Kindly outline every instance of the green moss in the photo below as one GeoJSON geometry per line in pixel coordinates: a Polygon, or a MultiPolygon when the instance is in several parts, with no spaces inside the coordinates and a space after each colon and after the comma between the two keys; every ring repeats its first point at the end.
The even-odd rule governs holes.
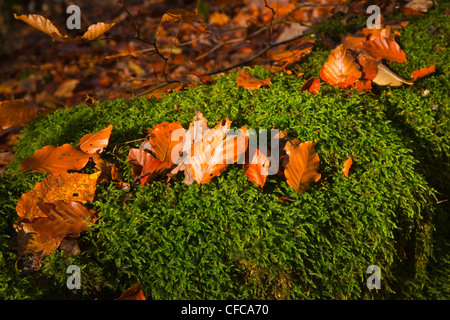
{"type": "MultiPolygon", "coordinates": [[[[260,78],[271,77],[271,87],[252,91],[236,87],[237,72],[217,79],[214,84],[173,93],[158,100],[139,99],[107,101],[92,107],[84,105],[59,111],[35,121],[27,128],[16,149],[16,158],[0,181],[2,242],[0,261],[1,296],[5,298],[114,298],[138,281],[149,299],[309,299],[448,298],[448,283],[436,280],[443,274],[446,231],[433,220],[446,221],[442,205],[435,202],[447,192],[449,139],[448,130],[448,56],[406,52],[409,62],[396,71],[408,74],[418,68],[438,63],[437,72],[411,87],[378,88],[369,94],[349,92],[323,85],[317,96],[299,90],[310,74],[316,76],[330,52],[320,46],[299,67],[310,72],[301,78],[270,74],[263,68],[248,69],[260,78]],[[244,177],[241,166],[233,165],[221,176],[199,188],[196,184],[185,186],[182,174],[168,181],[157,181],[146,187],[134,186],[129,190],[116,190],[113,184],[100,185],[91,207],[101,212],[102,218],[78,240],[83,253],[68,258],[59,252],[45,258],[39,271],[28,273],[13,266],[17,255],[10,248],[14,243],[15,205],[21,194],[31,189],[45,174],[17,171],[21,161],[47,144],[76,143],[84,134],[104,128],[111,123],[114,127],[105,156],[119,167],[126,181],[131,182],[131,168],[126,160],[130,148],[139,146],[139,142],[129,142],[143,137],[146,129],[165,121],[178,121],[187,129],[197,109],[201,111],[212,126],[228,115],[235,128],[245,125],[255,129],[270,129],[274,126],[303,141],[316,140],[322,178],[303,194],[297,194],[280,176],[269,176],[263,191],[244,177]],[[82,268],[82,289],[73,293],[65,287],[66,269],[72,263],[82,268]],[[367,267],[373,264],[380,266],[382,274],[381,289],[371,292],[366,288],[367,267]],[[341,166],[350,155],[355,160],[348,180],[342,175],[341,166]]],[[[417,49],[428,51],[429,45],[447,46],[440,36],[430,33],[423,26],[442,18],[440,7],[413,21],[402,33],[402,47],[406,48],[415,36],[428,45],[417,49]]],[[[449,31],[447,23],[442,23],[442,33],[449,31]]]]}

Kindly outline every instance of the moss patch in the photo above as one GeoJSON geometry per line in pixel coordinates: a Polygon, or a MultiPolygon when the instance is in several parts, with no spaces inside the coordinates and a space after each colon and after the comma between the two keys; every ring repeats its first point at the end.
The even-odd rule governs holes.
{"type": "Polygon", "coordinates": [[[138,281],[149,299],[291,299],[448,298],[448,283],[437,282],[448,259],[445,250],[445,204],[435,204],[448,193],[449,119],[448,95],[449,79],[447,39],[441,36],[450,32],[443,6],[432,10],[424,16],[411,18],[410,24],[402,33],[400,43],[408,58],[406,65],[389,65],[406,78],[416,69],[436,64],[437,72],[411,87],[377,88],[370,94],[343,91],[323,84],[317,96],[299,90],[310,76],[317,76],[330,51],[320,46],[297,67],[308,71],[302,78],[272,74],[263,68],[248,69],[254,76],[273,79],[270,87],[249,91],[236,87],[236,72],[217,79],[214,84],[173,93],[158,100],[138,99],[108,101],[92,107],[84,105],[59,111],[35,121],[27,128],[16,149],[16,158],[0,181],[1,244],[0,249],[0,298],[115,298],[138,281]],[[235,129],[245,124],[249,128],[270,130],[273,126],[285,130],[302,141],[317,140],[316,150],[321,160],[322,179],[303,194],[298,194],[279,176],[269,176],[263,192],[245,178],[240,165],[231,166],[223,175],[200,188],[196,184],[186,186],[181,175],[169,181],[158,181],[147,187],[135,186],[128,190],[116,190],[113,184],[99,186],[92,208],[101,210],[102,218],[78,240],[83,253],[67,258],[60,251],[45,258],[39,271],[26,272],[26,258],[19,259],[20,268],[15,268],[16,254],[10,249],[16,241],[12,224],[16,220],[15,205],[22,194],[31,188],[46,175],[17,171],[22,160],[44,145],[75,144],[84,134],[102,129],[111,123],[114,127],[105,156],[120,168],[126,181],[131,182],[131,168],[126,160],[129,149],[140,143],[128,141],[144,137],[144,130],[165,121],[179,121],[186,129],[195,114],[195,109],[200,110],[212,126],[228,115],[235,129]],[[81,267],[82,289],[74,292],[66,288],[66,268],[73,263],[81,267]],[[367,267],[373,264],[381,266],[382,290],[370,292],[366,287],[367,267]],[[342,175],[341,166],[350,155],[355,160],[348,180],[342,175]],[[435,33],[429,31],[429,25],[438,26],[435,33]]]}

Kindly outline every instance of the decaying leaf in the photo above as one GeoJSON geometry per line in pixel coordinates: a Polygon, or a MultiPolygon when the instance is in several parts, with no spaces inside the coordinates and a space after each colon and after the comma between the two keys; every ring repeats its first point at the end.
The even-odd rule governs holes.
{"type": "Polygon", "coordinates": [[[23,194],[19,200],[16,207],[16,212],[21,219],[30,221],[39,217],[46,217],[46,215],[41,211],[37,205],[37,203],[43,203],[56,200],[73,201],[85,203],[94,199],[95,192],[97,185],[97,180],[101,173],[100,171],[91,174],[71,173],[64,173],[58,176],[51,175],[47,176],[44,180],[36,184],[33,189],[23,194]]]}
{"type": "Polygon", "coordinates": [[[236,81],[237,85],[245,89],[252,90],[258,89],[262,86],[266,86],[270,85],[271,81],[270,77],[263,80],[262,80],[252,76],[248,73],[248,72],[244,71],[237,77],[236,81]]]}
{"type": "Polygon", "coordinates": [[[137,284],[123,292],[119,298],[115,299],[116,300],[146,300],[146,299],[141,288],[139,284],[137,284]]]}
{"type": "Polygon", "coordinates": [[[69,144],[65,144],[58,147],[51,145],[46,146],[38,150],[31,156],[24,160],[20,167],[22,171],[32,170],[36,172],[47,172],[54,175],[58,175],[68,171],[69,170],[80,170],[85,167],[91,156],[91,155],[79,150],[69,144]]]}
{"type": "Polygon", "coordinates": [[[317,78],[313,77],[309,79],[308,79],[302,87],[301,90],[302,91],[309,90],[307,91],[313,94],[317,94],[319,92],[320,88],[320,80],[317,78]]]}
{"type": "Polygon", "coordinates": [[[39,112],[39,107],[33,103],[30,102],[24,99],[17,99],[13,100],[0,101],[0,129],[6,129],[13,126],[22,126],[29,123],[39,112]]]}
{"type": "Polygon", "coordinates": [[[389,69],[383,64],[382,63],[378,63],[378,70],[377,75],[372,81],[376,84],[382,86],[387,86],[385,85],[394,86],[400,86],[404,83],[410,85],[411,85],[415,82],[406,80],[401,77],[397,75],[389,69]]]}
{"type": "Polygon", "coordinates": [[[48,19],[38,14],[22,15],[19,16],[14,13],[14,15],[15,19],[24,21],[25,22],[31,26],[42,32],[43,32],[53,37],[56,36],[60,38],[68,38],[68,36],[66,35],[61,34],[57,27],[48,19]]]}
{"type": "Polygon", "coordinates": [[[349,157],[345,162],[343,166],[343,167],[342,171],[344,175],[348,180],[348,175],[350,168],[351,167],[353,162],[351,157],[349,157]]]}
{"type": "Polygon", "coordinates": [[[321,174],[317,172],[319,168],[319,157],[316,153],[314,147],[314,142],[308,141],[297,146],[287,143],[284,149],[289,157],[286,165],[284,171],[288,184],[299,193],[302,193],[310,188],[311,183],[316,182],[321,178],[321,174]]]}
{"type": "Polygon", "coordinates": [[[82,39],[86,40],[87,41],[93,40],[97,38],[103,34],[111,29],[115,24],[115,23],[108,24],[103,22],[99,22],[97,23],[92,25],[88,27],[88,30],[83,34],[82,39]]]}
{"type": "Polygon", "coordinates": [[[359,65],[355,60],[351,53],[341,44],[332,51],[327,62],[323,65],[320,72],[320,76],[323,80],[329,84],[334,86],[347,87],[353,85],[357,80],[361,78],[362,74],[359,65]]]}
{"type": "Polygon", "coordinates": [[[417,80],[430,74],[435,72],[435,67],[434,65],[427,68],[423,68],[415,71],[412,73],[411,77],[413,81],[417,81],[417,80]]]}
{"type": "Polygon", "coordinates": [[[111,124],[109,126],[101,130],[96,133],[90,133],[83,136],[80,140],[77,146],[83,151],[89,154],[93,154],[97,152],[100,152],[108,145],[111,132],[113,128],[111,124]]]}
{"type": "Polygon", "coordinates": [[[253,157],[249,163],[243,163],[243,170],[244,174],[248,177],[248,179],[262,188],[264,186],[266,179],[268,175],[268,170],[270,166],[270,162],[266,155],[265,155],[257,148],[253,157]]]}

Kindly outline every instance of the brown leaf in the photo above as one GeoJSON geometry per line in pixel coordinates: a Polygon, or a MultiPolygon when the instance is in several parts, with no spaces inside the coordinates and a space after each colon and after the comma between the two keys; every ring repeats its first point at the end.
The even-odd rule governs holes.
{"type": "Polygon", "coordinates": [[[308,79],[302,87],[301,90],[302,91],[309,90],[307,91],[313,94],[317,94],[319,92],[320,88],[320,80],[317,78],[313,77],[309,79],[308,79]]]}
{"type": "Polygon", "coordinates": [[[79,81],[80,80],[75,79],[71,79],[63,82],[57,89],[54,94],[55,96],[63,98],[70,98],[73,94],[73,92],[76,86],[78,85],[79,81]]]}
{"type": "Polygon", "coordinates": [[[412,73],[411,78],[414,80],[412,81],[417,81],[417,80],[430,74],[435,72],[435,67],[434,65],[427,68],[424,68],[417,70],[412,73]]]}
{"type": "Polygon", "coordinates": [[[16,207],[16,212],[21,219],[31,221],[36,218],[41,217],[47,217],[37,206],[37,203],[41,202],[45,203],[53,200],[76,201],[81,203],[85,203],[94,199],[96,187],[97,187],[97,180],[101,173],[100,171],[92,174],[70,173],[64,173],[58,176],[49,175],[42,181],[36,184],[33,189],[23,194],[21,198],[18,201],[16,207]]]}
{"type": "Polygon", "coordinates": [[[120,297],[114,300],[146,300],[146,299],[141,288],[139,284],[137,284],[132,287],[133,288],[128,289],[122,293],[120,297]]]}
{"type": "Polygon", "coordinates": [[[18,99],[12,100],[0,101],[0,129],[6,129],[13,126],[22,126],[27,124],[38,114],[39,110],[38,106],[24,99],[18,99]]]}
{"type": "Polygon", "coordinates": [[[404,83],[410,85],[411,85],[415,82],[411,81],[408,81],[402,78],[394,73],[383,64],[382,63],[378,63],[378,68],[377,75],[372,81],[376,84],[382,86],[387,86],[385,85],[394,86],[400,86],[404,83]]]}
{"type": "Polygon", "coordinates": [[[266,179],[268,175],[268,169],[270,166],[270,162],[266,155],[262,154],[258,148],[256,151],[250,163],[243,163],[243,173],[247,176],[249,180],[261,187],[261,190],[265,183],[266,179]]]}
{"type": "Polygon", "coordinates": [[[40,260],[42,257],[52,253],[58,248],[59,242],[54,239],[41,236],[33,230],[31,224],[27,223],[20,223],[15,225],[15,229],[17,233],[17,237],[18,247],[14,248],[19,251],[19,255],[24,255],[29,253],[33,253],[40,260]]]}
{"type": "Polygon", "coordinates": [[[92,133],[84,135],[80,140],[77,146],[83,151],[89,154],[93,154],[101,151],[108,145],[111,132],[113,128],[111,124],[109,126],[101,130],[96,133],[92,133]]]}
{"type": "Polygon", "coordinates": [[[128,158],[129,163],[132,167],[133,172],[132,174],[134,179],[140,175],[142,171],[142,168],[153,160],[155,159],[155,157],[149,153],[143,150],[132,148],[129,153],[128,158]]]}
{"type": "Polygon", "coordinates": [[[148,130],[147,138],[151,147],[151,151],[156,158],[164,162],[172,162],[172,154],[173,148],[181,141],[177,140],[172,141],[172,135],[175,130],[184,130],[180,123],[176,122],[170,123],[164,122],[148,130]]]}
{"type": "Polygon", "coordinates": [[[359,64],[355,62],[354,58],[348,50],[341,44],[332,51],[327,62],[323,65],[320,72],[320,76],[324,81],[333,86],[347,87],[353,85],[357,80],[361,78],[362,74],[359,68],[359,64]]]}
{"type": "Polygon", "coordinates": [[[345,177],[348,179],[348,175],[350,168],[351,167],[353,162],[350,156],[345,162],[343,167],[342,171],[345,177]]]}
{"type": "Polygon", "coordinates": [[[288,65],[299,61],[302,57],[311,52],[314,46],[315,41],[311,39],[301,40],[299,44],[292,48],[285,50],[280,53],[271,55],[271,60],[277,61],[283,69],[287,67],[288,65]]]}
{"type": "Polygon", "coordinates": [[[207,132],[201,141],[196,142],[191,145],[191,151],[186,160],[192,173],[193,179],[199,184],[204,184],[209,182],[213,177],[218,176],[226,169],[229,164],[236,162],[238,158],[244,154],[248,143],[248,132],[246,127],[242,127],[239,131],[238,135],[227,135],[230,128],[231,122],[227,117],[213,129],[207,132]]]}
{"type": "Polygon", "coordinates": [[[31,26],[42,32],[43,32],[53,37],[55,36],[63,39],[69,37],[66,35],[62,35],[56,26],[48,19],[40,15],[34,14],[27,15],[23,15],[17,16],[14,12],[14,15],[15,19],[24,21],[25,22],[31,26]]]}
{"type": "Polygon", "coordinates": [[[248,72],[244,71],[237,77],[236,81],[237,85],[245,89],[253,90],[258,89],[262,86],[266,86],[270,85],[271,81],[270,77],[263,80],[262,80],[252,76],[248,73],[248,72]]]}
{"type": "Polygon", "coordinates": [[[319,157],[316,153],[314,147],[314,142],[308,141],[295,146],[290,143],[287,143],[284,149],[289,157],[288,162],[285,168],[284,173],[287,179],[288,184],[299,193],[309,189],[311,183],[316,182],[321,178],[321,174],[316,171],[319,169],[319,157]]]}
{"type": "Polygon", "coordinates": [[[405,54],[395,40],[390,39],[380,36],[375,37],[371,37],[371,39],[364,42],[361,46],[361,50],[366,54],[377,61],[384,59],[392,62],[403,63],[407,61],[405,54]]]}
{"type": "Polygon", "coordinates": [[[88,27],[88,30],[83,34],[82,39],[89,41],[97,38],[103,34],[111,29],[115,24],[116,23],[107,24],[102,22],[98,22],[98,23],[92,25],[88,27]]]}
{"type": "Polygon", "coordinates": [[[44,147],[38,150],[31,156],[24,160],[19,169],[23,171],[32,170],[36,172],[47,172],[54,175],[58,175],[68,171],[69,170],[74,170],[78,171],[85,167],[91,156],[91,155],[79,150],[68,144],[64,144],[64,145],[57,147],[50,145],[44,147]]]}
{"type": "Polygon", "coordinates": [[[33,229],[40,235],[45,237],[54,239],[59,242],[66,237],[77,238],[82,233],[86,231],[88,226],[88,220],[95,216],[95,211],[87,208],[83,205],[81,203],[72,201],[68,202],[61,200],[53,200],[45,203],[41,202],[37,203],[38,208],[44,213],[46,217],[41,217],[33,219],[30,223],[33,225],[33,229]]]}
{"type": "Polygon", "coordinates": [[[168,161],[164,161],[164,162],[158,159],[154,159],[145,165],[142,169],[141,173],[137,178],[141,180],[141,185],[144,185],[150,182],[155,179],[158,175],[160,175],[172,167],[173,163],[168,161]]]}

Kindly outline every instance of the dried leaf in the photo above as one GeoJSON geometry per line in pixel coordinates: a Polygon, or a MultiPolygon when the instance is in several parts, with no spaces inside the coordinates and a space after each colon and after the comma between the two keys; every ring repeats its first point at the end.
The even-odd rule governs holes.
{"type": "Polygon", "coordinates": [[[284,173],[287,179],[288,184],[299,193],[309,189],[311,183],[316,182],[321,178],[321,174],[316,171],[319,169],[319,157],[316,153],[314,147],[314,142],[308,141],[295,146],[290,143],[287,143],[284,149],[289,157],[288,162],[285,168],[284,173]]]}
{"type": "Polygon", "coordinates": [[[430,74],[435,72],[435,67],[434,65],[427,68],[424,68],[417,70],[412,73],[411,78],[414,80],[412,81],[417,81],[417,80],[430,74]]]}
{"type": "Polygon", "coordinates": [[[96,133],[90,133],[83,136],[80,140],[77,146],[83,151],[89,154],[93,154],[97,152],[100,152],[108,145],[111,132],[113,128],[111,124],[109,126],[101,130],[96,133]]]}
{"type": "Polygon", "coordinates": [[[313,94],[317,94],[319,92],[320,88],[320,80],[317,78],[313,77],[309,79],[308,79],[302,87],[301,90],[302,91],[309,90],[307,91],[313,94]]]}
{"type": "Polygon", "coordinates": [[[301,40],[299,44],[292,48],[285,50],[280,53],[271,55],[271,60],[277,61],[278,64],[284,69],[290,64],[297,62],[305,55],[310,53],[314,47],[315,41],[311,39],[301,40]]]}
{"type": "Polygon", "coordinates": [[[350,156],[345,162],[343,167],[342,171],[345,177],[348,179],[348,175],[350,168],[351,167],[353,162],[350,156]]]}
{"type": "Polygon", "coordinates": [[[140,179],[141,185],[144,185],[150,182],[163,173],[172,167],[173,163],[168,161],[164,161],[164,162],[158,159],[154,159],[147,164],[143,167],[141,173],[136,179],[140,179]]]}
{"type": "Polygon", "coordinates": [[[50,145],[44,147],[38,150],[31,156],[24,160],[19,169],[23,171],[32,170],[36,172],[47,172],[54,175],[58,175],[68,171],[69,170],[73,170],[78,171],[85,167],[91,156],[91,155],[79,150],[68,144],[64,144],[64,145],[57,147],[50,145]]]}
{"type": "Polygon", "coordinates": [[[355,81],[361,78],[362,74],[357,63],[349,51],[341,44],[332,51],[327,62],[322,66],[320,73],[320,77],[329,84],[334,86],[347,87],[353,85],[355,81]]]}
{"type": "Polygon", "coordinates": [[[88,27],[88,30],[83,34],[82,39],[89,41],[97,38],[103,34],[111,29],[115,24],[116,23],[107,24],[102,22],[98,22],[98,23],[92,25],[88,27]]]}
{"type": "Polygon", "coordinates": [[[394,86],[400,86],[404,83],[410,85],[411,85],[415,82],[411,81],[408,81],[402,78],[394,73],[383,64],[382,63],[378,63],[378,70],[377,75],[372,81],[376,84],[382,86],[387,86],[385,85],[394,86]]]}
{"type": "Polygon", "coordinates": [[[262,154],[259,149],[257,149],[250,163],[243,163],[243,170],[244,174],[248,177],[248,179],[262,188],[264,186],[266,179],[268,175],[268,170],[270,166],[270,162],[266,155],[262,154]]]}
{"type": "Polygon", "coordinates": [[[34,230],[41,236],[53,239],[59,242],[66,237],[77,238],[82,233],[86,231],[88,226],[88,220],[95,216],[95,211],[87,208],[79,202],[58,200],[54,200],[43,203],[39,202],[35,205],[44,213],[46,217],[41,217],[33,219],[30,223],[32,224],[34,230]]]}
{"type": "Polygon", "coordinates": [[[264,80],[259,79],[250,75],[248,72],[244,71],[237,77],[236,81],[237,85],[242,88],[251,90],[258,89],[262,86],[266,86],[270,85],[272,79],[268,78],[264,80]]]}
{"type": "Polygon", "coordinates": [[[132,287],[133,288],[128,289],[122,293],[120,297],[114,300],[146,300],[146,299],[141,288],[139,284],[137,284],[132,287]]]}
{"type": "Polygon", "coordinates": [[[70,98],[73,94],[73,92],[76,86],[78,85],[79,81],[80,80],[75,79],[71,79],[63,82],[57,89],[54,94],[55,96],[63,98],[70,98]]]}
{"type": "Polygon", "coordinates": [[[6,129],[13,126],[22,126],[27,124],[38,114],[39,110],[38,106],[24,99],[18,99],[12,100],[0,101],[0,129],[6,129]]]}
{"type": "Polygon", "coordinates": [[[384,59],[392,62],[403,63],[407,61],[405,54],[396,41],[380,36],[375,37],[371,37],[371,39],[361,44],[361,50],[366,54],[377,61],[384,59]]]}
{"type": "Polygon", "coordinates": [[[33,253],[40,260],[42,257],[52,253],[58,248],[59,242],[54,239],[41,236],[33,230],[31,225],[28,223],[20,223],[15,225],[15,229],[17,233],[17,237],[18,247],[14,248],[19,251],[19,255],[24,255],[29,253],[33,253]]]}
{"type": "Polygon", "coordinates": [[[17,16],[14,12],[14,15],[15,19],[24,21],[25,22],[31,26],[42,32],[43,32],[53,37],[56,36],[59,38],[68,38],[68,36],[66,35],[62,35],[56,26],[48,19],[40,15],[34,14],[27,15],[23,15],[17,16]]]}
{"type": "Polygon", "coordinates": [[[172,141],[172,135],[175,130],[184,130],[180,123],[176,122],[170,123],[164,122],[148,130],[147,138],[149,143],[151,147],[151,151],[156,158],[164,162],[167,161],[172,163],[172,153],[173,149],[176,145],[180,143],[180,140],[176,140],[172,141]]]}
{"type": "Polygon", "coordinates": [[[132,167],[133,172],[132,174],[134,179],[140,175],[142,171],[142,168],[153,160],[155,159],[155,157],[149,153],[143,150],[132,148],[129,153],[128,158],[129,163],[132,167]]]}
{"type": "Polygon", "coordinates": [[[17,203],[16,208],[17,215],[24,220],[30,221],[39,217],[47,217],[37,206],[37,203],[41,202],[45,203],[53,200],[76,201],[81,203],[85,203],[94,199],[97,181],[101,173],[100,171],[92,174],[68,173],[64,173],[58,176],[49,175],[42,181],[36,184],[33,189],[23,194],[17,203]]]}
{"type": "Polygon", "coordinates": [[[199,184],[204,184],[209,182],[213,177],[218,176],[226,169],[228,165],[237,161],[246,151],[248,142],[248,132],[246,127],[242,127],[239,131],[238,135],[227,135],[230,128],[231,122],[227,117],[213,129],[207,132],[201,141],[196,142],[191,145],[191,152],[186,160],[192,173],[193,179],[199,184]]]}
{"type": "Polygon", "coordinates": [[[433,1],[427,0],[413,0],[411,1],[405,5],[405,8],[409,8],[422,13],[427,12],[433,5],[433,1]]]}

